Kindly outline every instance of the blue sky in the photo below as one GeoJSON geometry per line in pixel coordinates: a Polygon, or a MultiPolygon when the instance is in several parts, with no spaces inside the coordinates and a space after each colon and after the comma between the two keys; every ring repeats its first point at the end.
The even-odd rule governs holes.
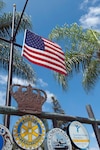
{"type": "MultiPolygon", "coordinates": [[[[48,36],[52,30],[56,25],[62,26],[66,23],[70,25],[71,24],[76,22],[77,23],[82,26],[86,29],[88,28],[92,28],[99,31],[100,29],[100,4],[99,0],[41,0],[29,0],[26,10],[26,13],[31,16],[33,27],[32,31],[39,35],[44,36],[42,37],[48,38],[48,36]]],[[[38,79],[38,83],[35,87],[45,90],[48,96],[47,101],[43,106],[43,111],[52,112],[51,97],[52,96],[54,95],[60,103],[62,107],[66,114],[73,116],[87,117],[88,119],[88,115],[86,109],[86,105],[90,104],[91,105],[96,118],[96,119],[100,119],[99,113],[100,109],[100,91],[99,93],[100,87],[100,81],[96,84],[95,88],[87,94],[84,90],[81,83],[82,79],[82,71],[78,74],[74,74],[72,78],[69,81],[69,88],[66,92],[62,90],[61,86],[60,86],[54,78],[53,73],[51,70],[32,64],[31,64],[34,69],[36,72],[38,79]]],[[[3,69],[1,69],[0,72],[0,84],[2,88],[0,91],[0,102],[3,106],[5,102],[4,102],[6,95],[7,72],[3,69]]],[[[14,2],[16,6],[17,11],[22,11],[23,7],[25,3],[25,0],[11,0],[10,2],[7,0],[2,0],[6,3],[6,7],[5,11],[8,12],[12,12],[14,2]]],[[[99,150],[97,142],[91,126],[89,125],[84,124],[86,127],[90,137],[90,144],[89,146],[90,150],[99,150]]],[[[28,84],[27,81],[14,77],[13,79],[13,83],[26,84],[28,84]]],[[[22,45],[23,41],[23,34],[22,37],[18,39],[17,40],[18,43],[22,45]]],[[[16,120],[12,116],[12,125],[14,124],[16,120]]],[[[16,102],[12,101],[12,105],[14,106],[16,102]]]]}

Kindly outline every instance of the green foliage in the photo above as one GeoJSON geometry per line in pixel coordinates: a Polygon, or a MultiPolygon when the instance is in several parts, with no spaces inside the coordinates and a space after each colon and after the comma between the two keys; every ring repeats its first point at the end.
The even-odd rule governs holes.
{"type": "MultiPolygon", "coordinates": [[[[8,37],[8,40],[11,36],[12,24],[12,20],[13,14],[11,13],[5,13],[1,16],[0,17],[0,22],[2,22],[0,25],[0,35],[1,37],[5,37],[7,39],[8,37]]],[[[32,28],[31,21],[29,16],[26,15],[28,14],[24,14],[24,16],[22,18],[18,31],[18,33],[23,31],[27,28],[31,29],[32,28]]],[[[16,30],[19,20],[21,16],[21,12],[16,12],[15,15],[14,29],[16,30]]]]}
{"type": "MultiPolygon", "coordinates": [[[[21,56],[21,53],[19,48],[14,46],[13,55],[14,53],[13,58],[13,72],[14,74],[26,79],[27,80],[33,82],[31,83],[35,83],[36,78],[35,73],[31,66],[25,61],[24,60],[21,56]]],[[[11,13],[4,13],[2,14],[1,12],[0,19],[0,23],[1,21],[0,28],[0,37],[3,38],[10,40],[11,40],[12,24],[12,20],[13,14],[11,13]]],[[[10,44],[8,44],[8,43],[1,40],[0,41],[0,62],[5,69],[8,69],[9,60],[10,50],[10,44]]],[[[24,34],[24,30],[27,28],[28,29],[32,29],[32,26],[30,17],[26,14],[24,14],[21,20],[21,22],[18,29],[17,34],[18,36],[18,33],[22,33],[23,32],[24,34]]],[[[15,12],[15,16],[14,20],[15,18],[14,27],[14,32],[15,32],[19,21],[21,16],[21,12],[15,12]]],[[[0,0],[0,10],[5,6],[2,0],[0,0]]],[[[16,41],[16,38],[15,39],[16,41]]]]}
{"type": "Polygon", "coordinates": [[[82,27],[75,23],[70,25],[66,24],[64,26],[60,27],[58,26],[53,29],[49,36],[50,39],[56,41],[61,42],[63,45],[63,50],[65,53],[65,57],[66,69],[68,74],[66,77],[60,74],[56,73],[55,76],[58,81],[62,86],[64,90],[68,87],[68,80],[70,76],[71,78],[73,74],[81,72],[83,73],[83,79],[82,83],[85,90],[88,91],[92,89],[95,85],[97,80],[99,79],[100,71],[100,58],[98,54],[100,46],[100,40],[99,42],[100,37],[100,33],[87,29],[89,30],[84,30],[82,27]],[[91,69],[91,73],[90,72],[91,69]],[[90,74],[92,73],[92,75],[90,74]]]}
{"type": "Polygon", "coordinates": [[[1,0],[0,1],[0,11],[5,7],[5,3],[1,0]]]}
{"type": "Polygon", "coordinates": [[[94,85],[98,82],[100,74],[100,60],[92,60],[89,65],[86,69],[84,73],[83,84],[84,88],[88,90],[88,91],[93,88],[94,88],[94,85]],[[90,86],[87,86],[88,85],[90,86]]]}

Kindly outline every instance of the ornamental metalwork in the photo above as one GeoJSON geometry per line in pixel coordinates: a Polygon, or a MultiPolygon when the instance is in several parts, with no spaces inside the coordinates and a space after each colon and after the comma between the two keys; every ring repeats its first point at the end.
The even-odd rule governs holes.
{"type": "Polygon", "coordinates": [[[13,84],[12,86],[11,84],[10,92],[11,94],[17,102],[18,104],[18,109],[21,111],[29,112],[30,113],[32,112],[41,113],[42,109],[42,105],[43,105],[47,98],[47,97],[46,93],[42,90],[40,89],[34,88],[30,85],[26,86],[24,86],[17,84],[13,84]]]}

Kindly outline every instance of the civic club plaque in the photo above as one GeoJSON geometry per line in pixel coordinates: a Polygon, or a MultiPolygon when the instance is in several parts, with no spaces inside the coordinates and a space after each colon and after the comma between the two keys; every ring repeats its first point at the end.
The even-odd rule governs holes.
{"type": "Polygon", "coordinates": [[[12,150],[13,144],[12,136],[11,135],[9,131],[5,126],[1,125],[0,126],[0,150],[12,150]]]}
{"type": "Polygon", "coordinates": [[[54,128],[48,132],[47,137],[46,144],[47,150],[72,150],[72,148],[71,144],[70,139],[66,133],[66,132],[59,128],[54,128]]]}
{"type": "Polygon", "coordinates": [[[77,121],[74,121],[70,123],[69,128],[69,135],[73,143],[76,147],[80,149],[84,149],[88,148],[89,144],[89,140],[90,142],[89,137],[88,133],[86,129],[83,125],[82,123],[81,125],[81,123],[77,121]]]}
{"type": "Polygon", "coordinates": [[[13,136],[14,140],[17,144],[17,145],[23,149],[27,150],[31,150],[29,149],[33,150],[37,148],[43,143],[45,136],[45,128],[43,122],[37,117],[33,115],[25,115],[21,117],[16,123],[13,129],[13,136]]]}

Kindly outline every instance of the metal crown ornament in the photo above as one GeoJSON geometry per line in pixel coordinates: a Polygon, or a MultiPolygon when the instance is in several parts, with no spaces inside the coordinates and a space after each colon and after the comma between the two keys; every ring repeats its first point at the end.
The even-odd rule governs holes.
{"type": "Polygon", "coordinates": [[[13,84],[12,86],[11,84],[10,91],[10,92],[14,99],[17,101],[18,105],[18,109],[21,111],[30,112],[28,113],[32,112],[41,113],[42,111],[42,106],[45,101],[46,101],[47,97],[46,93],[42,90],[41,89],[33,88],[32,87],[30,84],[28,86],[24,86],[17,84],[13,84]]]}

